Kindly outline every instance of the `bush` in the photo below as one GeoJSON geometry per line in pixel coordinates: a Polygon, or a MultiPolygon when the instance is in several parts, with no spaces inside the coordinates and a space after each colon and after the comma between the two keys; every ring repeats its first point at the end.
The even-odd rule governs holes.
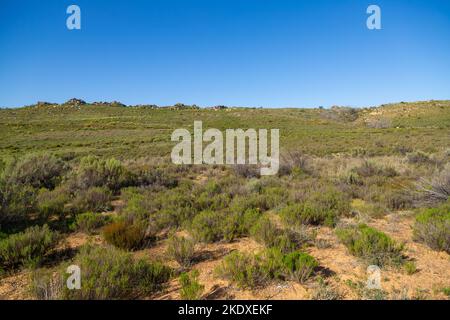
{"type": "Polygon", "coordinates": [[[201,212],[195,216],[190,226],[190,231],[196,240],[203,242],[208,243],[219,241],[225,238],[226,234],[225,233],[226,230],[224,220],[225,222],[225,216],[223,213],[206,210],[201,212]]]}
{"type": "Polygon", "coordinates": [[[289,205],[284,208],[280,211],[280,215],[286,224],[291,225],[298,225],[305,224],[334,226],[337,222],[340,216],[344,215],[350,211],[350,201],[343,194],[331,189],[323,191],[318,191],[311,193],[307,200],[301,203],[289,205]]]}
{"type": "Polygon", "coordinates": [[[28,184],[35,188],[42,188],[53,189],[60,181],[67,168],[63,162],[63,161],[51,155],[35,155],[27,156],[18,162],[13,164],[5,170],[5,174],[9,183],[16,184],[28,184]]]}
{"type": "Polygon", "coordinates": [[[36,266],[41,262],[46,254],[56,246],[60,238],[58,234],[51,231],[47,225],[42,226],[44,227],[37,226],[31,227],[25,230],[24,232],[12,235],[7,238],[0,241],[0,264],[7,269],[11,269],[22,266],[36,266]]]}
{"type": "Polygon", "coordinates": [[[204,286],[199,283],[198,280],[199,273],[198,270],[195,270],[190,273],[181,273],[179,280],[181,286],[180,293],[181,299],[186,300],[197,300],[201,298],[204,288],[204,286]]]}
{"type": "Polygon", "coordinates": [[[107,159],[100,159],[94,156],[87,156],[82,158],[74,176],[74,187],[78,189],[86,189],[94,187],[106,187],[114,191],[118,191],[122,187],[127,186],[129,177],[129,174],[120,161],[113,158],[107,159]]]}
{"type": "Polygon", "coordinates": [[[285,254],[278,248],[269,248],[256,255],[250,255],[237,252],[234,252],[224,258],[222,264],[218,267],[217,271],[219,275],[235,283],[242,288],[256,288],[265,285],[268,281],[278,279],[280,280],[291,279],[302,283],[309,279],[318,265],[317,261],[311,256],[305,253],[297,251],[285,254]]]}
{"type": "Polygon", "coordinates": [[[134,222],[118,221],[103,227],[103,236],[107,243],[111,244],[120,249],[133,250],[141,248],[143,246],[146,239],[146,225],[142,222],[134,222]]]}
{"type": "Polygon", "coordinates": [[[258,242],[263,244],[268,247],[273,247],[279,241],[277,240],[281,233],[280,231],[270,219],[268,216],[263,216],[257,221],[250,231],[250,235],[258,242]]]}
{"type": "Polygon", "coordinates": [[[70,198],[68,193],[64,190],[59,188],[57,188],[51,191],[46,189],[41,189],[37,197],[37,209],[41,217],[45,219],[52,216],[56,216],[63,217],[65,210],[65,204],[69,202],[70,198]]]}
{"type": "Polygon", "coordinates": [[[76,255],[72,264],[79,266],[82,271],[81,290],[64,290],[64,298],[78,300],[126,299],[132,299],[153,293],[161,288],[171,277],[171,270],[167,267],[157,262],[148,262],[144,260],[134,261],[132,255],[111,247],[87,246],[81,248],[80,252],[76,255]]]}
{"type": "Polygon", "coordinates": [[[386,265],[399,265],[404,262],[403,255],[404,246],[397,243],[384,233],[363,224],[356,227],[341,228],[335,231],[341,242],[346,246],[352,255],[359,257],[366,261],[369,264],[376,265],[382,267],[386,265]]]}
{"type": "Polygon", "coordinates": [[[303,283],[310,278],[313,273],[315,268],[317,268],[319,264],[313,257],[306,253],[301,252],[293,252],[288,254],[283,258],[283,262],[285,266],[287,273],[290,278],[299,282],[303,283]]]}
{"type": "Polygon", "coordinates": [[[262,269],[259,265],[256,257],[235,251],[225,257],[221,264],[216,270],[220,276],[233,282],[242,288],[256,288],[261,286],[268,280],[262,269]]]}
{"type": "Polygon", "coordinates": [[[9,184],[0,179],[0,226],[3,228],[14,226],[16,224],[23,223],[27,218],[29,214],[33,213],[35,205],[35,190],[30,186],[9,184]]]}
{"type": "Polygon", "coordinates": [[[86,190],[81,190],[71,204],[70,209],[72,213],[80,213],[90,211],[96,212],[100,212],[107,211],[111,209],[111,203],[110,205],[111,197],[111,193],[108,189],[99,187],[94,187],[86,190]]]}
{"type": "Polygon", "coordinates": [[[194,241],[191,240],[184,237],[171,236],[168,241],[167,254],[168,256],[178,262],[182,267],[187,268],[193,264],[195,252],[194,247],[194,241]]]}
{"type": "Polygon", "coordinates": [[[250,231],[251,236],[258,242],[264,244],[267,248],[274,247],[280,249],[284,253],[290,252],[295,250],[302,246],[311,242],[313,238],[304,227],[299,227],[283,229],[277,228],[273,222],[266,216],[262,216],[255,224],[250,231]]]}
{"type": "Polygon", "coordinates": [[[98,213],[88,212],[82,214],[78,214],[75,219],[74,227],[75,229],[85,233],[92,234],[96,231],[95,230],[105,225],[105,223],[109,220],[108,217],[98,213]]]}
{"type": "Polygon", "coordinates": [[[433,249],[438,250],[442,250],[450,253],[450,202],[437,208],[426,209],[423,212],[416,216],[416,221],[414,225],[413,236],[415,240],[426,244],[433,249]]]}
{"type": "Polygon", "coordinates": [[[407,261],[409,262],[405,262],[404,267],[405,270],[408,275],[411,275],[417,272],[417,268],[416,264],[412,261],[407,261]]]}

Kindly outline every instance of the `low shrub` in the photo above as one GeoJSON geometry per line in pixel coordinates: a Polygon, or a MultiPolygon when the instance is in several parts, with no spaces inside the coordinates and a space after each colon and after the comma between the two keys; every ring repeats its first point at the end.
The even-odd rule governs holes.
{"type": "Polygon", "coordinates": [[[250,231],[251,236],[258,242],[264,244],[267,248],[274,247],[279,249],[284,253],[293,251],[313,241],[313,236],[305,227],[301,226],[290,228],[282,229],[275,226],[268,216],[263,216],[253,226],[250,231]]]}
{"type": "Polygon", "coordinates": [[[43,227],[37,226],[31,227],[20,233],[14,234],[0,241],[0,264],[6,269],[11,269],[22,266],[37,266],[43,260],[44,256],[56,246],[60,238],[58,234],[50,230],[48,226],[44,225],[43,227]]]}
{"type": "Polygon", "coordinates": [[[351,227],[337,229],[336,233],[341,242],[346,246],[351,254],[361,258],[369,264],[376,265],[380,267],[388,265],[399,265],[404,262],[403,253],[404,247],[402,244],[398,244],[384,233],[363,224],[351,227]]]}
{"type": "Polygon", "coordinates": [[[216,269],[219,275],[235,283],[242,288],[256,288],[264,285],[271,280],[283,280],[290,279],[302,283],[309,279],[314,273],[314,269],[318,267],[318,262],[311,256],[303,252],[296,251],[286,254],[282,252],[279,248],[269,248],[256,255],[251,255],[238,252],[234,252],[224,258],[223,263],[216,269]]]}
{"type": "Polygon", "coordinates": [[[103,227],[103,236],[107,243],[111,244],[120,249],[133,250],[143,247],[144,243],[146,239],[146,234],[147,226],[142,222],[136,222],[118,221],[103,227]]]}
{"type": "Polygon", "coordinates": [[[313,257],[306,253],[297,251],[288,254],[284,256],[283,261],[287,273],[290,278],[299,282],[303,283],[310,278],[313,273],[315,268],[317,268],[319,264],[313,257]]]}
{"type": "MultiPolygon", "coordinates": [[[[207,243],[217,242],[226,238],[233,238],[226,234],[226,232],[231,230],[226,227],[226,214],[218,212],[208,210],[201,212],[195,216],[190,225],[190,231],[194,238],[199,241],[207,243]]],[[[235,228],[231,228],[232,232],[235,228]]]]}
{"type": "Polygon", "coordinates": [[[111,197],[111,193],[108,189],[101,187],[95,187],[79,191],[77,195],[71,204],[70,209],[72,213],[80,213],[90,211],[96,212],[100,212],[107,211],[111,209],[111,203],[110,205],[111,197]]]}
{"type": "Polygon", "coordinates": [[[134,260],[131,254],[124,252],[113,247],[88,246],[84,246],[75,257],[72,264],[79,266],[82,271],[81,290],[69,290],[65,288],[63,294],[65,299],[84,300],[123,299],[133,299],[157,292],[170,278],[172,273],[171,269],[158,262],[149,262],[145,260],[134,260]]]}
{"type": "Polygon", "coordinates": [[[198,280],[199,273],[198,270],[195,270],[190,273],[182,273],[179,278],[180,285],[181,287],[180,291],[180,295],[181,299],[186,300],[199,300],[203,294],[204,286],[199,283],[198,280]]]}
{"type": "Polygon", "coordinates": [[[91,234],[95,233],[96,230],[102,227],[107,223],[109,219],[108,217],[98,213],[88,212],[85,213],[76,215],[74,225],[74,229],[78,230],[85,233],[91,234]]]}
{"type": "Polygon", "coordinates": [[[222,262],[218,267],[216,271],[220,276],[236,284],[241,288],[249,288],[253,289],[264,285],[268,279],[267,278],[265,273],[259,265],[256,257],[251,255],[246,254],[235,251],[225,257],[222,262]]]}
{"type": "Polygon", "coordinates": [[[404,263],[404,267],[405,271],[408,275],[411,275],[417,272],[417,268],[416,264],[412,261],[408,261],[404,263]]]}
{"type": "Polygon", "coordinates": [[[299,225],[304,224],[333,226],[338,222],[339,217],[350,212],[350,203],[349,199],[339,192],[330,188],[329,190],[316,191],[311,193],[307,200],[300,203],[288,205],[280,211],[280,215],[286,224],[291,225],[299,225]]]}
{"type": "Polygon", "coordinates": [[[179,237],[172,235],[168,240],[167,255],[171,258],[178,262],[182,267],[187,268],[193,264],[194,260],[195,250],[194,246],[195,244],[193,240],[183,237],[179,237]]]}
{"type": "Polygon", "coordinates": [[[75,189],[83,190],[95,187],[106,187],[113,191],[117,191],[129,184],[129,173],[120,161],[113,158],[103,159],[93,156],[86,156],[81,159],[79,165],[75,171],[71,181],[75,189]]]}
{"type": "Polygon", "coordinates": [[[18,162],[11,164],[11,166],[5,169],[5,174],[9,183],[14,184],[24,184],[32,186],[34,188],[42,188],[53,189],[58,185],[64,173],[66,172],[67,168],[63,161],[51,155],[44,154],[42,155],[32,155],[26,156],[18,162]]]}
{"type": "Polygon", "coordinates": [[[70,198],[69,194],[65,190],[60,188],[57,188],[53,190],[41,189],[37,197],[37,204],[36,206],[41,218],[46,219],[52,216],[64,217],[65,209],[65,204],[69,202],[70,198]]]}
{"type": "Polygon", "coordinates": [[[0,226],[4,229],[23,223],[28,219],[28,216],[34,212],[35,204],[35,196],[36,192],[35,189],[30,186],[17,184],[17,185],[6,183],[4,180],[0,179],[0,226]]]}
{"type": "Polygon", "coordinates": [[[414,240],[425,243],[434,250],[442,250],[450,253],[450,202],[437,208],[425,209],[421,214],[417,215],[413,230],[413,234],[414,240]]]}

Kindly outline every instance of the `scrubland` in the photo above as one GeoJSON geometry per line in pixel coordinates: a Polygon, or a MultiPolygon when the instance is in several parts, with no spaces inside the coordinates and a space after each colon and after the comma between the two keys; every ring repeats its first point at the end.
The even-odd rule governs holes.
{"type": "Polygon", "coordinates": [[[450,101],[428,101],[413,103],[400,103],[371,108],[289,109],[220,108],[216,110],[180,105],[170,108],[108,104],[91,105],[82,103],[42,104],[0,111],[0,299],[380,299],[449,299],[450,289],[450,101]],[[192,128],[194,120],[202,120],[204,128],[280,128],[281,165],[277,176],[260,177],[256,166],[194,165],[181,167],[170,162],[171,132],[178,128],[192,128]],[[81,290],[70,290],[65,287],[68,265],[81,267],[81,290]],[[369,290],[366,286],[368,265],[381,267],[381,288],[369,290]]]}

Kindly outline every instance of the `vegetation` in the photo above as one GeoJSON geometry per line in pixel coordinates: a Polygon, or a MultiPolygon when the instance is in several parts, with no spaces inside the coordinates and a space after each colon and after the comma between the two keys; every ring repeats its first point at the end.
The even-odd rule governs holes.
{"type": "Polygon", "coordinates": [[[181,286],[180,293],[181,299],[186,300],[198,300],[201,298],[204,288],[205,287],[198,282],[199,271],[195,270],[190,273],[182,273],[179,278],[180,286],[181,286]]]}
{"type": "Polygon", "coordinates": [[[340,240],[348,249],[351,254],[361,258],[369,264],[382,267],[388,265],[399,265],[403,263],[403,245],[397,243],[384,233],[377,230],[366,225],[362,224],[358,226],[343,228],[336,230],[337,235],[340,240]]]}
{"type": "Polygon", "coordinates": [[[435,208],[426,209],[416,216],[416,221],[414,227],[414,239],[427,245],[436,250],[442,250],[450,253],[450,202],[447,203],[435,208]]]}
{"type": "Polygon", "coordinates": [[[0,241],[0,265],[6,269],[10,269],[22,266],[38,266],[42,261],[47,253],[55,247],[59,239],[58,234],[50,230],[48,226],[44,225],[43,227],[37,226],[28,228],[23,232],[16,234],[14,234],[0,241]]]}
{"type": "MultiPolygon", "coordinates": [[[[81,104],[74,106],[73,101],[62,105],[42,104],[0,111],[0,276],[15,277],[23,267],[45,267],[31,272],[30,284],[34,296],[40,299],[118,299],[159,297],[172,272],[161,263],[138,259],[160,257],[164,262],[177,262],[181,296],[187,299],[203,298],[203,286],[197,281],[212,271],[199,268],[200,275],[191,269],[195,262],[218,260],[217,275],[242,288],[257,288],[286,281],[303,283],[308,296],[318,300],[348,298],[348,294],[330,274],[343,272],[324,258],[323,270],[312,256],[333,255],[337,249],[335,233],[351,254],[361,258],[361,263],[383,266],[402,266],[392,271],[405,273],[422,285],[421,270],[416,269],[433,249],[449,254],[449,164],[448,139],[450,127],[450,102],[442,101],[391,104],[375,108],[287,109],[218,108],[214,110],[182,105],[166,108],[151,106],[127,107],[119,103],[81,104]],[[273,128],[275,123],[280,130],[281,160],[278,176],[262,177],[257,165],[173,165],[168,157],[173,146],[170,135],[174,129],[187,127],[200,118],[207,128],[273,128]],[[65,266],[75,263],[89,270],[81,292],[65,291],[65,266]],[[410,243],[413,239],[429,246],[405,260],[403,246],[381,231],[401,233],[413,226],[413,237],[404,240],[410,243]],[[78,247],[85,243],[97,243],[96,247],[78,247]]],[[[387,298],[385,291],[367,292],[361,287],[358,294],[362,298],[387,298]]],[[[430,265],[431,270],[444,280],[449,274],[438,269],[442,264],[430,265]]]]}
{"type": "Polygon", "coordinates": [[[84,300],[115,299],[123,299],[136,298],[143,295],[151,294],[160,289],[171,277],[171,270],[167,267],[158,262],[148,262],[144,260],[139,260],[135,261],[131,255],[114,248],[110,247],[87,246],[82,248],[74,259],[73,264],[79,266],[83,272],[81,286],[81,290],[69,290],[66,288],[63,293],[63,298],[68,299],[84,300]]]}

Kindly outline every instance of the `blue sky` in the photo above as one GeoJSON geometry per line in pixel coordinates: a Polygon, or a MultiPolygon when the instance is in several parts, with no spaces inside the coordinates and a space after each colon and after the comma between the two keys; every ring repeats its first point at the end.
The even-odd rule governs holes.
{"type": "Polygon", "coordinates": [[[278,107],[306,107],[340,105],[367,106],[390,102],[435,99],[450,99],[450,0],[307,0],[113,0],[0,0],[0,106],[13,107],[41,101],[62,102],[74,97],[92,101],[118,100],[127,104],[149,103],[167,105],[179,102],[204,106],[216,105],[278,107]],[[371,4],[380,5],[382,12],[382,30],[373,31],[366,29],[366,9],[371,4]],[[69,31],[66,27],[66,9],[72,3],[81,7],[82,30],[69,31]]]}

